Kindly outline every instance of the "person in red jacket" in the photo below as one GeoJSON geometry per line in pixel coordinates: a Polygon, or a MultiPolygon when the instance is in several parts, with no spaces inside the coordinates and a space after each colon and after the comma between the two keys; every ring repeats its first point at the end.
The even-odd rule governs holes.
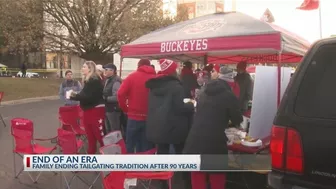
{"type": "Polygon", "coordinates": [[[155,78],[156,74],[155,70],[151,66],[150,61],[146,59],[141,59],[138,63],[138,69],[134,72],[129,75],[122,83],[118,91],[117,97],[119,105],[123,112],[127,113],[128,118],[127,122],[126,137],[126,147],[128,153],[134,153],[135,151],[139,152],[143,152],[154,148],[154,144],[147,141],[146,134],[146,122],[148,107],[148,101],[149,89],[145,87],[145,83],[150,79],[155,78]]]}
{"type": "Polygon", "coordinates": [[[239,100],[240,92],[240,88],[238,83],[234,81],[233,76],[233,69],[232,69],[227,66],[219,66],[217,63],[215,66],[214,64],[213,70],[211,74],[212,79],[217,79],[217,78],[225,81],[228,83],[232,90],[232,91],[239,100]]]}

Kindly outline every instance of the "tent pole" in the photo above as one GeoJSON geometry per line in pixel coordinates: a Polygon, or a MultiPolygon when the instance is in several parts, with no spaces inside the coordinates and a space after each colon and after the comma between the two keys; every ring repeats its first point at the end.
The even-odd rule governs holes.
{"type": "Polygon", "coordinates": [[[122,69],[123,57],[120,56],[119,72],[121,73],[119,73],[119,77],[122,77],[122,69]]]}
{"type": "Polygon", "coordinates": [[[205,54],[203,63],[205,67],[208,63],[208,56],[209,55],[205,54]]]}
{"type": "Polygon", "coordinates": [[[280,52],[278,52],[278,83],[277,98],[277,103],[278,107],[280,105],[281,97],[281,73],[282,61],[281,59],[282,55],[281,57],[282,53],[280,52]]]}

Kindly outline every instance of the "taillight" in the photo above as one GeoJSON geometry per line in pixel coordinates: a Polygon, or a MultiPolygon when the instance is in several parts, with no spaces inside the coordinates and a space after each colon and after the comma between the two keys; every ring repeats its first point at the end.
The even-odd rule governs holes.
{"type": "Polygon", "coordinates": [[[288,129],[287,132],[287,136],[286,155],[286,170],[291,172],[302,173],[303,171],[303,151],[302,147],[301,138],[298,132],[292,129],[288,129]]]}
{"type": "Polygon", "coordinates": [[[272,128],[270,148],[272,160],[272,168],[290,172],[301,173],[303,172],[303,151],[302,147],[301,138],[298,132],[293,129],[282,127],[277,126],[273,126],[272,128]]]}
{"type": "Polygon", "coordinates": [[[273,126],[272,129],[271,138],[270,147],[272,162],[272,167],[276,169],[283,169],[284,165],[284,143],[285,139],[286,129],[282,127],[273,126]]]}

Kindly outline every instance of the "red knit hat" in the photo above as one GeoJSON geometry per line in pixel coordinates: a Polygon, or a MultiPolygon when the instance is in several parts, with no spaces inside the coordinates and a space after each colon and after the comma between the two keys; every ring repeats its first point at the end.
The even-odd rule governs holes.
{"type": "Polygon", "coordinates": [[[160,69],[161,67],[160,74],[169,75],[175,72],[176,72],[177,67],[177,63],[171,60],[165,59],[160,59],[159,61],[160,69]]]}
{"type": "Polygon", "coordinates": [[[217,64],[215,64],[213,68],[215,71],[219,73],[220,71],[220,66],[217,64]]]}

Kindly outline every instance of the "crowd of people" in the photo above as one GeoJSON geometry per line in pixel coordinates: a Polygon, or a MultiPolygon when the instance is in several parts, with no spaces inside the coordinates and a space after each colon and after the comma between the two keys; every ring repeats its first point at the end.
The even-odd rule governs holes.
{"type": "MultiPolygon", "coordinates": [[[[246,62],[240,62],[237,66],[237,74],[234,78],[234,70],[226,66],[214,65],[210,64],[205,66],[203,70],[194,70],[191,62],[184,62],[180,76],[177,72],[178,64],[172,60],[164,59],[159,60],[160,69],[156,74],[155,67],[146,59],[140,59],[137,70],[123,80],[117,75],[117,67],[112,63],[102,66],[90,61],[85,62],[82,68],[83,82],[73,80],[71,71],[66,71],[66,80],[60,85],[60,96],[64,101],[65,105],[70,106],[78,104],[88,117],[93,108],[102,104],[105,104],[105,133],[120,130],[124,136],[128,153],[143,152],[157,147],[157,154],[170,154],[172,146],[175,154],[227,154],[228,150],[225,129],[230,125],[239,126],[243,119],[242,115],[247,109],[247,105],[252,97],[252,79],[246,71],[246,62]],[[71,89],[70,99],[66,99],[63,95],[71,89]]],[[[225,189],[226,179],[225,173],[201,172],[192,173],[184,173],[185,188],[205,189],[209,183],[212,189],[225,189]]],[[[88,138],[89,147],[88,153],[94,154],[96,149],[90,146],[95,146],[97,140],[88,138]]],[[[95,125],[84,125],[87,133],[93,131],[90,127],[95,125]]],[[[164,188],[168,187],[168,183],[162,182],[164,188]]]]}

